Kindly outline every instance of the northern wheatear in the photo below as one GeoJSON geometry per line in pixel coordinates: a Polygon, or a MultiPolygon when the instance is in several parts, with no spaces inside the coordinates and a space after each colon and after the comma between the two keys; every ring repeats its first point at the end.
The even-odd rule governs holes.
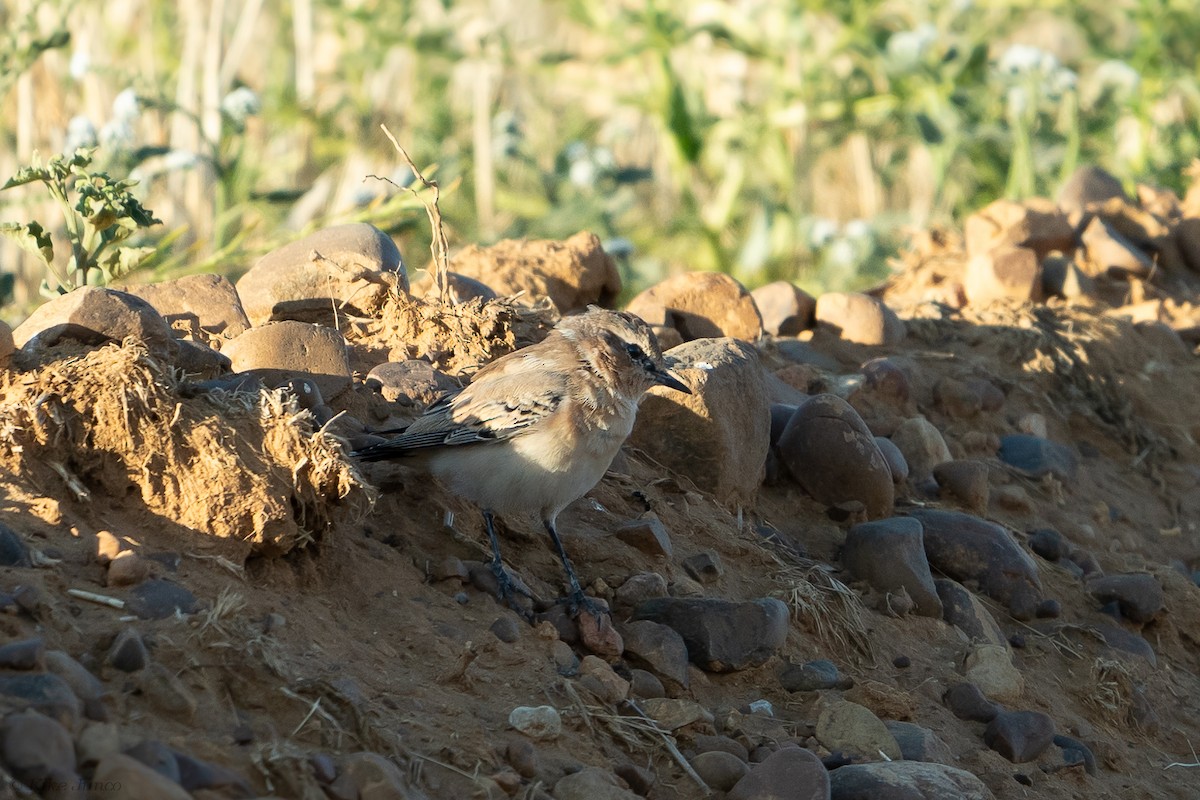
{"type": "Polygon", "coordinates": [[[570,607],[597,611],[585,596],[556,529],[556,515],[599,483],[633,427],[639,400],[649,387],[660,384],[690,394],[690,389],[667,370],[658,341],[645,322],[634,315],[592,307],[585,314],[564,318],[544,341],[499,358],[477,372],[468,386],[439,399],[397,437],[351,454],[367,462],[420,456],[428,470],[449,490],[481,508],[494,555],[490,565],[498,580],[500,598],[516,609],[511,593],[514,588],[503,568],[492,515],[538,515],[550,536],[568,577],[570,607]]]}

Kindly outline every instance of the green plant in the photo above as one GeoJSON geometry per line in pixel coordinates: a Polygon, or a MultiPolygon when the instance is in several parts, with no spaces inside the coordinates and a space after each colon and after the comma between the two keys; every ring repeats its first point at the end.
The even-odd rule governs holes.
{"type": "Polygon", "coordinates": [[[129,180],[114,180],[104,172],[90,170],[94,149],[80,148],[71,155],[57,155],[43,165],[35,154],[32,165],[21,170],[1,187],[0,191],[37,182],[44,184],[53,198],[61,205],[70,253],[64,265],[57,260],[51,233],[40,222],[0,223],[0,232],[23,249],[39,258],[57,283],[52,287],[46,277],[41,284],[42,294],[52,297],[83,285],[103,285],[138,268],[156,251],[154,247],[121,245],[139,229],[161,223],[129,190],[137,182],[129,180]]]}
{"type": "Polygon", "coordinates": [[[70,42],[71,36],[65,26],[66,20],[59,10],[59,19],[53,29],[47,32],[40,30],[36,10],[12,20],[5,11],[0,10],[0,60],[0,99],[4,96],[22,74],[46,51],[65,47],[70,42]]]}

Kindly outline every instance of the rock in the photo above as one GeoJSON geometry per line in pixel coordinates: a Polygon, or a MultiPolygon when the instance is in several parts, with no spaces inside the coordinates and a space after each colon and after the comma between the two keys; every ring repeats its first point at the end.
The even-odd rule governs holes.
{"type": "Polygon", "coordinates": [[[1026,303],[1040,301],[1042,297],[1042,276],[1037,254],[1031,248],[1002,246],[970,257],[967,263],[964,278],[964,289],[969,303],[976,307],[996,302],[1026,303]]]}
{"type": "Polygon", "coordinates": [[[268,322],[286,320],[333,325],[335,321],[335,306],[350,314],[368,315],[376,310],[390,290],[408,291],[408,279],[401,255],[390,236],[367,223],[352,223],[325,228],[276,249],[261,257],[237,282],[236,287],[248,318],[253,325],[260,326],[268,322]]]}
{"type": "Polygon", "coordinates": [[[35,787],[45,781],[74,774],[76,763],[75,751],[70,732],[58,722],[33,710],[10,713],[0,726],[0,752],[4,764],[14,777],[28,786],[35,787]]]}
{"type": "Polygon", "coordinates": [[[895,493],[892,472],[866,424],[855,410],[844,400],[832,394],[820,394],[811,398],[797,409],[778,441],[778,454],[792,476],[816,501],[831,506],[850,501],[862,502],[871,520],[889,516],[892,511],[895,493]]]}
{"type": "Polygon", "coordinates": [[[1092,275],[1108,275],[1114,277],[1131,277],[1141,279],[1149,278],[1154,270],[1154,259],[1100,217],[1094,217],[1081,234],[1081,240],[1086,250],[1088,263],[1092,275]]]}
{"type": "Polygon", "coordinates": [[[1090,748],[1079,740],[1063,735],[1055,735],[1052,743],[1063,750],[1062,754],[1064,762],[1070,764],[1083,762],[1086,773],[1093,776],[1097,774],[1097,766],[1095,757],[1090,748]]]}
{"type": "Polygon", "coordinates": [[[951,460],[935,466],[933,470],[933,477],[940,489],[939,496],[945,499],[952,499],[973,513],[981,514],[987,512],[989,497],[989,469],[984,462],[976,460],[951,460]]]}
{"type": "Polygon", "coordinates": [[[630,671],[630,695],[636,698],[650,698],[666,696],[666,689],[660,680],[653,674],[645,670],[635,668],[630,671]]]}
{"type": "Polygon", "coordinates": [[[250,322],[244,310],[237,291],[226,277],[214,274],[197,274],[157,283],[130,286],[124,290],[145,300],[175,329],[225,338],[236,337],[250,327],[250,322]]]}
{"type": "Polygon", "coordinates": [[[30,708],[50,717],[71,731],[78,728],[82,711],[79,699],[72,691],[70,685],[56,674],[32,673],[14,675],[0,675],[0,695],[5,695],[7,700],[18,708],[30,708]]]}
{"type": "Polygon", "coordinates": [[[255,327],[227,343],[222,350],[230,359],[234,370],[238,372],[248,372],[260,378],[270,387],[285,385],[292,378],[308,378],[315,382],[323,398],[330,400],[351,385],[351,374],[345,341],[340,333],[333,329],[297,321],[282,321],[255,327]]]}
{"type": "Polygon", "coordinates": [[[98,764],[92,778],[91,785],[109,786],[114,785],[120,786],[120,797],[124,800],[191,800],[191,795],[177,783],[163,776],[139,761],[129,756],[117,753],[107,756],[98,764]]]}
{"type": "Polygon", "coordinates": [[[631,608],[646,600],[668,596],[668,587],[665,579],[659,573],[638,573],[627,579],[615,592],[614,601],[617,607],[631,608]]]}
{"type": "Polygon", "coordinates": [[[607,662],[594,655],[586,655],[581,661],[579,670],[580,682],[589,688],[594,694],[605,702],[615,705],[621,702],[627,698],[630,690],[630,682],[619,676],[607,662]]]}
{"type": "Polygon", "coordinates": [[[1022,674],[1013,664],[1010,650],[1006,644],[981,643],[973,646],[966,657],[964,665],[964,677],[982,691],[985,696],[998,700],[1004,703],[1015,704],[1021,700],[1024,689],[1024,682],[1022,674]]]}
{"type": "MultiPolygon", "coordinates": [[[[1200,218],[1190,216],[1179,220],[1174,229],[1173,233],[1175,241],[1188,268],[1194,272],[1200,272],[1200,218]]],[[[3,336],[0,332],[0,364],[3,364],[3,336]]]]}
{"type": "Polygon", "coordinates": [[[66,653],[59,650],[49,650],[44,654],[45,666],[50,672],[63,680],[78,699],[86,702],[99,700],[105,693],[104,687],[100,680],[96,677],[81,664],[66,653]]]}
{"type": "Polygon", "coordinates": [[[179,783],[180,777],[179,768],[174,751],[162,742],[154,739],[144,739],[135,745],[126,749],[124,754],[134,759],[175,783],[179,783]]]}
{"type": "Polygon", "coordinates": [[[369,388],[379,392],[386,401],[397,403],[416,412],[422,411],[435,401],[441,394],[456,387],[455,381],[424,360],[409,360],[398,362],[385,362],[376,366],[368,373],[364,384],[369,388]]]}
{"type": "Polygon", "coordinates": [[[902,452],[890,439],[876,435],[875,441],[889,468],[895,486],[900,487],[906,483],[909,476],[909,466],[902,452]]]}
{"type": "Polygon", "coordinates": [[[913,601],[918,614],[931,617],[942,617],[942,604],[938,596],[925,554],[921,523],[910,517],[894,517],[852,526],[847,533],[841,556],[842,564],[852,575],[884,593],[906,590],[913,601]]]}
{"type": "MultiPolygon", "coordinates": [[[[486,301],[495,300],[498,296],[496,291],[479,280],[451,271],[446,272],[446,287],[452,301],[457,304],[461,304],[477,298],[486,301]]],[[[428,298],[432,298],[436,296],[438,289],[431,272],[426,272],[423,277],[413,283],[411,287],[412,294],[428,298]]]]}
{"type": "Polygon", "coordinates": [[[647,620],[638,620],[624,624],[621,629],[625,645],[625,658],[635,665],[643,666],[674,691],[686,690],[689,684],[688,649],[681,635],[669,626],[647,620]]]}
{"type": "Polygon", "coordinates": [[[649,620],[664,624],[678,632],[686,644],[690,660],[709,672],[729,672],[760,665],[781,649],[787,637],[789,617],[788,608],[780,601],[770,597],[741,603],[715,599],[659,598],[645,601],[637,606],[633,615],[635,620],[649,620]]]}
{"type": "Polygon", "coordinates": [[[361,800],[421,800],[426,796],[414,790],[405,772],[387,757],[371,752],[358,752],[344,757],[341,761],[339,773],[326,796],[357,798],[361,800]]]}
{"type": "Polygon", "coordinates": [[[822,659],[799,664],[789,664],[780,672],[780,685],[789,692],[816,691],[838,688],[845,688],[847,681],[841,676],[837,667],[830,661],[822,659]]]}
{"type": "Polygon", "coordinates": [[[14,344],[28,355],[34,355],[65,340],[76,341],[86,345],[97,346],[113,342],[120,343],[132,337],[143,344],[152,358],[165,364],[173,363],[178,347],[166,322],[148,302],[128,293],[92,286],[84,286],[50,300],[38,308],[13,331],[14,344]]]}
{"type": "Polygon", "coordinates": [[[971,773],[951,766],[915,761],[899,761],[891,763],[850,764],[830,773],[831,789],[831,800],[994,800],[994,795],[980,779],[971,773]]]}
{"type": "Polygon", "coordinates": [[[1071,223],[1053,202],[1038,197],[1022,203],[1009,200],[997,200],[969,217],[963,226],[967,252],[970,258],[1005,246],[1033,249],[1037,262],[1053,251],[1070,252],[1075,246],[1075,231],[1071,223]]]}
{"type": "Polygon", "coordinates": [[[1031,532],[1028,542],[1031,550],[1036,554],[1049,561],[1054,562],[1067,557],[1070,551],[1070,545],[1058,531],[1053,529],[1039,529],[1031,532]]]}
{"type": "Polygon", "coordinates": [[[1002,437],[998,454],[1001,460],[1026,475],[1035,479],[1040,479],[1049,473],[1060,480],[1074,480],[1078,469],[1078,457],[1072,449],[1066,446],[1040,437],[1024,434],[1011,434],[1002,437]]]}
{"type": "Polygon", "coordinates": [[[628,311],[641,317],[655,329],[663,328],[676,330],[685,342],[703,338],[732,338],[755,343],[763,334],[762,319],[752,297],[740,283],[724,273],[706,272],[685,272],[673,276],[637,295],[627,306],[628,311]]]}
{"type": "Polygon", "coordinates": [[[1060,190],[1057,197],[1058,205],[1071,219],[1079,219],[1090,206],[1103,203],[1115,197],[1128,202],[1128,198],[1120,181],[1110,173],[1097,165],[1084,165],[1077,168],[1060,190]]]}
{"type": "MultiPolygon", "coordinates": [[[[611,615],[603,612],[598,616],[582,611],[576,619],[580,643],[592,653],[608,658],[614,659],[620,656],[624,649],[624,641],[613,625],[611,615]]],[[[608,607],[604,601],[591,598],[607,611],[608,607]]]]}
{"type": "Polygon", "coordinates": [[[845,700],[835,700],[821,703],[815,733],[817,740],[830,751],[839,751],[860,756],[867,760],[876,760],[881,758],[898,759],[902,757],[899,745],[883,723],[875,714],[865,707],[845,700]]]}
{"type": "Polygon", "coordinates": [[[750,767],[745,761],[730,753],[719,751],[709,751],[697,755],[690,760],[691,765],[696,772],[709,787],[718,791],[728,791],[750,771],[750,767]]]}
{"type": "Polygon", "coordinates": [[[686,699],[658,698],[650,698],[643,701],[641,706],[644,713],[656,722],[661,729],[669,731],[674,731],[697,722],[713,723],[713,715],[702,706],[694,701],[686,699]]]}
{"type": "Polygon", "coordinates": [[[769,445],[770,410],[757,351],[749,344],[728,338],[696,340],[674,348],[666,355],[676,363],[674,370],[693,392],[689,396],[663,387],[651,388],[641,405],[629,444],[643,450],[669,470],[685,476],[726,504],[749,504],[757,494],[769,445]]]}
{"type": "Polygon", "coordinates": [[[207,789],[224,790],[236,796],[250,797],[254,794],[246,780],[228,768],[202,760],[181,752],[173,751],[179,772],[179,783],[186,790],[190,792],[207,789]]]}
{"type": "Polygon", "coordinates": [[[39,637],[6,643],[0,647],[0,668],[15,670],[41,670],[45,668],[45,644],[43,639],[39,637]]]}
{"type": "Polygon", "coordinates": [[[9,365],[11,357],[16,348],[14,341],[12,328],[5,322],[0,319],[0,370],[7,369],[9,365]]]}
{"type": "Polygon", "coordinates": [[[1044,713],[1031,711],[1001,711],[988,725],[983,737],[986,745],[1014,763],[1025,763],[1034,760],[1052,744],[1055,733],[1053,720],[1044,713]]]}
{"type": "Polygon", "coordinates": [[[199,608],[199,603],[193,594],[186,588],[176,583],[163,579],[151,579],[140,584],[132,590],[127,601],[128,610],[142,619],[162,619],[180,613],[185,615],[195,613],[199,608]]]}
{"type": "Polygon", "coordinates": [[[779,749],[757,764],[728,792],[727,800],[828,800],[830,791],[830,777],[820,759],[813,753],[803,748],[786,746],[779,749]]]}
{"type": "Polygon", "coordinates": [[[955,759],[949,748],[936,733],[929,729],[913,723],[900,721],[885,721],[885,726],[897,741],[905,761],[933,762],[944,764],[955,759]]]}
{"type": "Polygon", "coordinates": [[[561,778],[554,784],[553,793],[555,800],[639,800],[638,795],[625,788],[616,776],[605,770],[594,767],[585,767],[579,771],[561,778]]]}
{"type": "Polygon", "coordinates": [[[751,295],[762,317],[763,327],[767,333],[777,336],[795,336],[813,326],[815,312],[816,300],[806,292],[788,281],[777,281],[752,290],[751,295]]]}
{"type": "Polygon", "coordinates": [[[670,536],[665,526],[654,512],[646,512],[642,517],[624,524],[613,533],[620,540],[651,556],[662,556],[668,559],[672,558],[673,550],[670,536]]]}
{"type": "Polygon", "coordinates": [[[936,579],[935,584],[943,609],[943,619],[963,632],[972,642],[982,642],[995,645],[1003,645],[1006,640],[1003,632],[994,618],[984,605],[972,593],[955,581],[948,579],[936,579]]]}
{"type": "Polygon", "coordinates": [[[109,564],[106,573],[106,585],[112,587],[127,586],[137,584],[149,577],[151,569],[149,562],[131,550],[121,551],[109,564]]]}
{"type": "Polygon", "coordinates": [[[1063,257],[1051,255],[1043,261],[1041,273],[1042,279],[1042,290],[1044,295],[1073,299],[1094,296],[1096,292],[1096,282],[1074,261],[1063,257]]]}
{"type": "Polygon", "coordinates": [[[145,668],[150,660],[149,653],[140,634],[134,628],[124,628],[116,637],[108,652],[106,662],[115,668],[124,672],[135,672],[145,668]]]}
{"type": "Polygon", "coordinates": [[[98,762],[109,755],[121,752],[121,745],[119,728],[115,723],[107,722],[90,722],[85,725],[77,738],[76,749],[76,758],[81,769],[93,769],[98,762]]]}
{"type": "Polygon", "coordinates": [[[610,308],[622,288],[618,266],[604,251],[597,236],[587,232],[580,232],[563,241],[537,240],[503,240],[489,247],[467,246],[453,256],[450,265],[452,271],[479,281],[503,297],[521,293],[531,303],[542,297],[549,297],[561,313],[581,311],[593,303],[610,308]]]}
{"type": "Polygon", "coordinates": [[[1003,527],[964,513],[932,509],[914,509],[909,513],[923,524],[924,544],[930,567],[957,581],[977,581],[982,591],[1005,606],[1015,618],[1022,620],[1032,619],[1041,597],[1042,588],[1036,564],[1003,527]]]}
{"type": "Polygon", "coordinates": [[[515,729],[529,737],[535,739],[547,740],[556,738],[562,733],[562,721],[558,711],[550,706],[543,705],[536,707],[520,706],[513,709],[508,718],[508,723],[515,729]]]}
{"type": "Polygon", "coordinates": [[[979,688],[973,684],[963,682],[950,687],[943,696],[943,701],[953,714],[960,719],[984,722],[991,722],[1002,709],[986,698],[979,688]]]}
{"type": "Polygon", "coordinates": [[[891,440],[902,453],[909,467],[909,478],[914,481],[921,481],[931,476],[933,468],[937,465],[951,460],[952,456],[940,431],[924,417],[917,416],[906,420],[900,424],[892,434],[891,440]]]}
{"type": "Polygon", "coordinates": [[[826,292],[817,298],[815,312],[815,317],[818,327],[826,328],[844,340],[869,346],[896,345],[906,337],[905,323],[881,300],[866,294],[854,292],[826,292]]]}
{"type": "Polygon", "coordinates": [[[524,778],[531,779],[539,773],[539,765],[538,752],[531,742],[522,738],[511,738],[504,749],[505,758],[515,771],[524,778]]]}
{"type": "Polygon", "coordinates": [[[1118,626],[1105,623],[1092,623],[1087,625],[1086,629],[1092,637],[1098,637],[1112,650],[1142,657],[1152,666],[1157,666],[1157,656],[1150,644],[1142,636],[1118,626]]]}
{"type": "Polygon", "coordinates": [[[22,536],[6,524],[0,521],[0,566],[11,567],[31,567],[31,561],[29,547],[22,536]]]}
{"type": "Polygon", "coordinates": [[[684,569],[693,579],[702,584],[711,584],[718,580],[724,572],[719,556],[712,550],[706,550],[685,558],[680,562],[684,569]]]}
{"type": "Polygon", "coordinates": [[[1164,595],[1162,587],[1153,575],[1146,573],[1125,573],[1090,578],[1087,583],[1087,590],[1101,603],[1116,602],[1123,617],[1135,623],[1142,624],[1152,621],[1164,607],[1164,595]]]}
{"type": "Polygon", "coordinates": [[[715,752],[723,752],[733,755],[743,762],[748,761],[749,754],[745,745],[729,736],[723,735],[695,734],[692,739],[692,748],[696,753],[715,752]]]}
{"type": "Polygon", "coordinates": [[[149,701],[160,711],[189,720],[194,714],[198,705],[196,697],[180,678],[162,664],[151,662],[136,675],[136,684],[149,701]]]}
{"type": "Polygon", "coordinates": [[[227,356],[202,343],[186,339],[178,339],[177,344],[179,349],[176,364],[181,371],[190,379],[215,379],[231,371],[231,363],[227,356]]]}
{"type": "Polygon", "coordinates": [[[944,376],[937,381],[933,388],[933,399],[936,406],[945,414],[950,417],[962,419],[970,419],[978,416],[982,410],[983,400],[980,392],[973,386],[948,376],[944,376]]]}

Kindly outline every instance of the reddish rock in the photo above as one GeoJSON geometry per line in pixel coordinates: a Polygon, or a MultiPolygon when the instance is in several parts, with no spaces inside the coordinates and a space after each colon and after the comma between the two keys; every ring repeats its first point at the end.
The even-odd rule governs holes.
{"type": "Polygon", "coordinates": [[[1040,301],[1042,297],[1042,276],[1036,252],[1032,248],[1005,246],[973,255],[968,260],[964,277],[964,290],[970,305],[981,306],[996,302],[1026,303],[1040,301]]]}
{"type": "Polygon", "coordinates": [[[818,326],[827,328],[843,339],[860,344],[875,346],[896,344],[903,340],[906,334],[906,328],[902,320],[885,304],[877,298],[861,293],[827,292],[817,299],[815,315],[818,326]]]}
{"type": "Polygon", "coordinates": [[[904,456],[909,467],[911,480],[922,481],[932,474],[933,466],[951,460],[951,454],[939,430],[924,417],[915,417],[904,421],[898,426],[890,438],[904,456]]]}
{"type": "Polygon", "coordinates": [[[368,223],[352,223],[323,229],[267,253],[237,281],[236,287],[248,319],[256,327],[270,321],[291,320],[332,325],[335,321],[335,307],[360,315],[372,313],[391,290],[408,290],[407,274],[399,251],[391,237],[368,223]]]}
{"type": "Polygon", "coordinates": [[[1091,270],[1091,274],[1096,275],[1106,274],[1117,277],[1126,276],[1144,279],[1150,276],[1154,268],[1154,260],[1145,252],[1098,216],[1087,225],[1081,236],[1091,270]]]}
{"type": "Polygon", "coordinates": [[[906,403],[910,396],[910,381],[907,374],[902,367],[890,359],[886,358],[874,358],[863,363],[860,369],[865,379],[864,386],[880,396],[894,400],[899,405],[906,403]]]}
{"type": "Polygon", "coordinates": [[[967,219],[964,228],[967,253],[971,257],[985,254],[1000,247],[1028,248],[1034,251],[1036,263],[1053,251],[1068,252],[1076,246],[1074,228],[1064,213],[1052,201],[1035,198],[1022,203],[1002,199],[993,202],[967,219]]]}
{"type": "Polygon", "coordinates": [[[250,322],[243,308],[237,291],[226,277],[213,274],[198,274],[158,283],[129,286],[127,291],[149,302],[174,329],[187,332],[232,339],[250,327],[250,322]]]}
{"type": "Polygon", "coordinates": [[[627,623],[621,627],[625,648],[624,657],[634,665],[643,667],[659,678],[672,693],[687,689],[689,684],[688,649],[681,635],[669,626],[648,620],[640,620],[627,623]]]}
{"type": "Polygon", "coordinates": [[[983,513],[987,510],[989,497],[989,470],[984,462],[973,460],[952,460],[935,466],[932,473],[939,486],[941,497],[955,501],[973,513],[983,513]]]}
{"type": "Polygon", "coordinates": [[[451,260],[451,270],[481,283],[503,297],[523,293],[523,298],[531,303],[542,297],[548,297],[562,313],[582,311],[592,304],[611,307],[622,287],[619,271],[613,259],[604,252],[598,237],[589,232],[581,232],[563,241],[539,240],[505,240],[489,247],[469,246],[457,253],[451,260]]]}
{"type": "Polygon", "coordinates": [[[313,379],[323,398],[331,399],[351,385],[351,375],[345,341],[340,333],[330,328],[296,321],[286,321],[267,324],[252,329],[224,345],[223,353],[230,358],[234,371],[249,372],[261,378],[269,386],[280,386],[297,377],[313,379]]]}
{"type": "Polygon", "coordinates": [[[753,299],[743,286],[727,274],[710,272],[689,272],[673,276],[639,294],[629,304],[626,310],[641,317],[656,329],[673,329],[686,341],[704,338],[729,337],[751,342],[757,341],[763,335],[763,321],[753,299]]]}
{"type": "Polygon", "coordinates": [[[792,476],[815,500],[829,506],[852,501],[862,502],[870,519],[877,519],[891,515],[894,499],[894,489],[892,473],[871,432],[857,412],[845,401],[831,394],[816,395],[798,408],[779,439],[778,454],[792,476]]]}
{"type": "Polygon", "coordinates": [[[154,359],[172,363],[178,352],[178,346],[165,320],[147,301],[130,294],[110,289],[91,286],[84,286],[50,300],[38,308],[12,332],[14,345],[30,355],[67,339],[94,346],[134,338],[143,344],[154,359]]]}
{"type": "Polygon", "coordinates": [[[767,333],[778,336],[795,336],[813,326],[815,312],[816,300],[806,292],[788,281],[777,281],[752,290],[751,295],[762,317],[763,327],[767,333]]]}

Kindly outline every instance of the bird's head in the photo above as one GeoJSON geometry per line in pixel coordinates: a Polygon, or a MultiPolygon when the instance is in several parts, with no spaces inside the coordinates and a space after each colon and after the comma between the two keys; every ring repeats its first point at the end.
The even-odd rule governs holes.
{"type": "Polygon", "coordinates": [[[679,377],[671,372],[654,333],[645,321],[631,313],[602,309],[591,305],[585,314],[564,318],[555,329],[580,343],[581,348],[594,347],[595,351],[589,359],[598,371],[606,372],[620,391],[634,398],[640,397],[650,386],[661,385],[689,394],[691,390],[679,377]]]}

